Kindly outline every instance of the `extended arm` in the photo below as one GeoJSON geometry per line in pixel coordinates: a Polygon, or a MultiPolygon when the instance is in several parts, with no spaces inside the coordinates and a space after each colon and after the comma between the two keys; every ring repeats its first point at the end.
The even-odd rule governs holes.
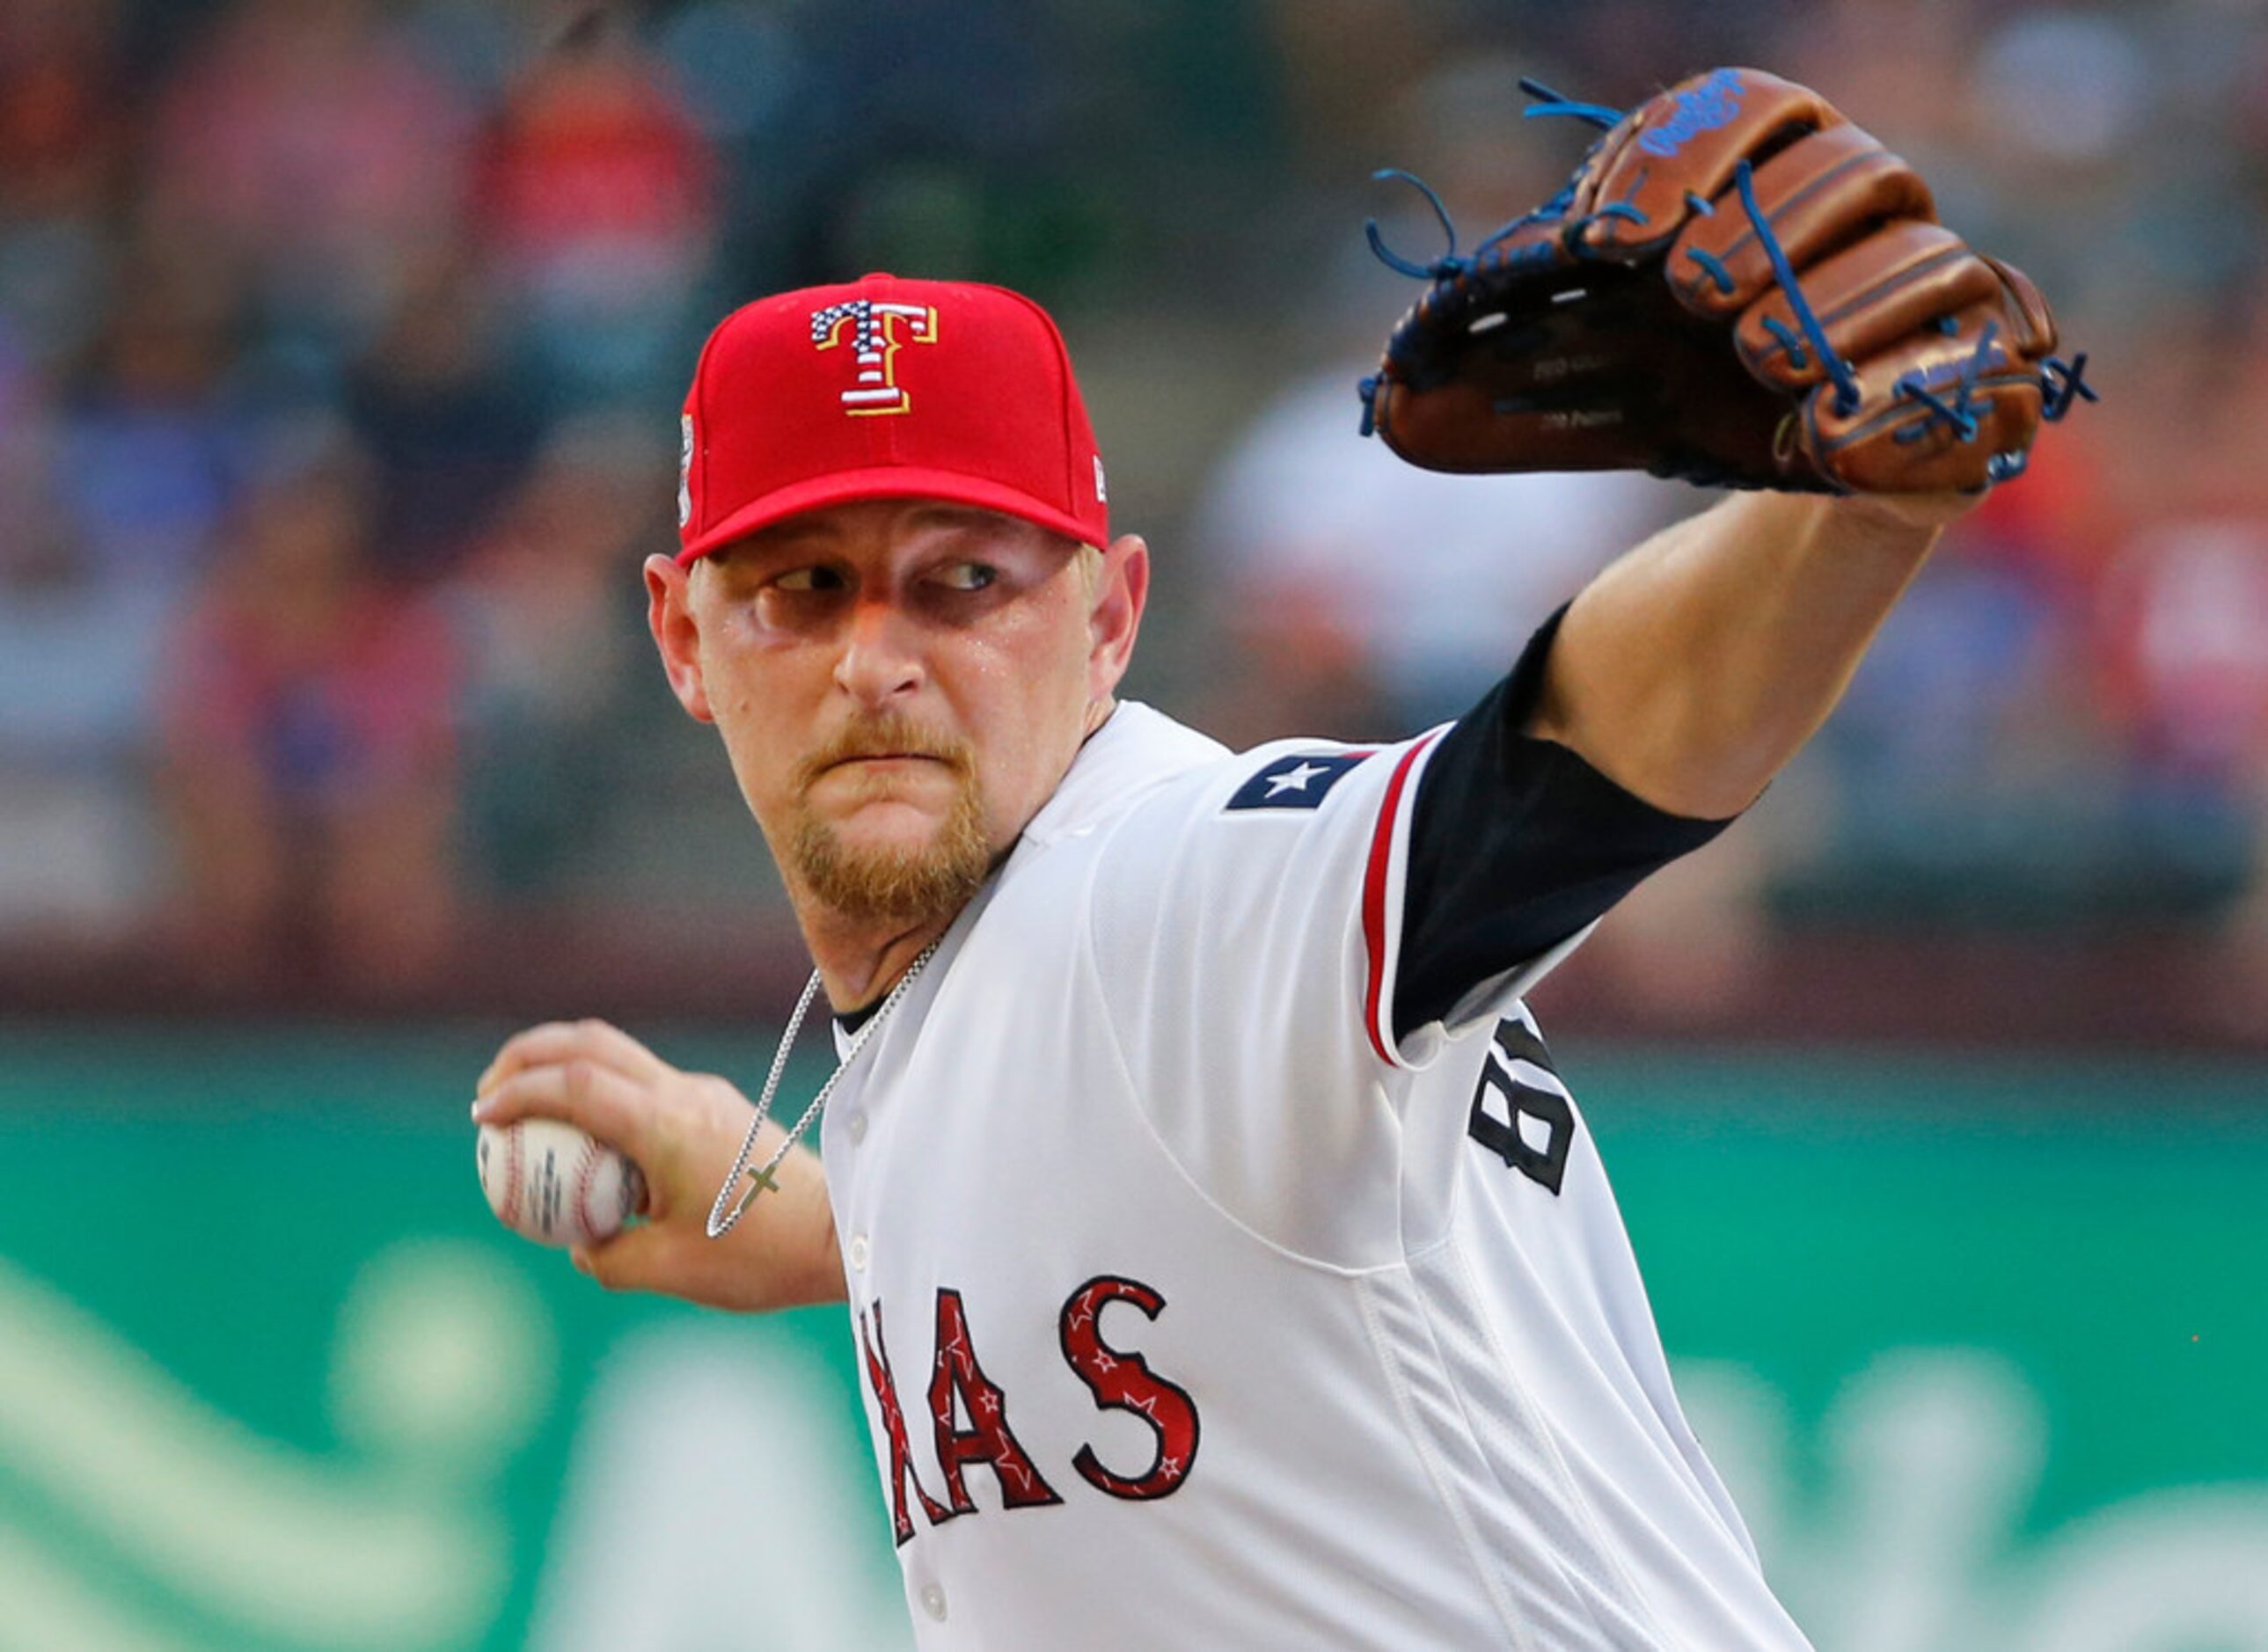
{"type": "Polygon", "coordinates": [[[1514,671],[1440,739],[1421,778],[1413,816],[1395,1009],[1397,1032],[1446,1017],[1469,989],[1537,956],[1599,917],[1657,868],[1706,842],[1749,802],[1828,714],[1886,612],[1926,557],[1940,527],[1970,503],[1956,496],[1851,499],[1742,494],[1650,540],[1615,564],[1532,640],[1514,671]]]}
{"type": "Polygon", "coordinates": [[[1654,536],[1608,569],[1573,602],[1559,628],[1528,731],[1565,746],[1637,796],[1675,814],[1719,819],[1744,809],[1827,717],[1877,628],[1926,557],[1942,527],[1974,502],[1961,496],[1824,496],[1743,493],[1654,536]]]}

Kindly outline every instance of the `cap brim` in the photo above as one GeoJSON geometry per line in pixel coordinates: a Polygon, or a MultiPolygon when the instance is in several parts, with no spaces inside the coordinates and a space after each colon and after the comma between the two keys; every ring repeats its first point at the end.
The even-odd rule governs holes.
{"type": "Polygon", "coordinates": [[[1103,530],[1069,513],[998,482],[936,469],[895,466],[839,472],[774,491],[731,515],[680,548],[676,560],[685,567],[757,531],[796,515],[830,505],[880,499],[932,499],[998,511],[1084,543],[1099,543],[1103,530]]]}

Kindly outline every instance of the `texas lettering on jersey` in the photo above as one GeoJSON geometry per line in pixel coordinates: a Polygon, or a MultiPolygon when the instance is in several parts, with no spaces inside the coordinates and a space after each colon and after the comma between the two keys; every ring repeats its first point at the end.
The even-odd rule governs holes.
{"type": "MultiPolygon", "coordinates": [[[[895,1542],[902,1546],[916,1535],[907,1487],[932,1528],[977,1509],[967,1489],[966,1472],[972,1466],[989,1468],[999,1485],[1003,1509],[1049,1506],[1064,1501],[1015,1435],[1009,1418],[1009,1396],[984,1370],[973,1344],[961,1291],[941,1287],[936,1293],[932,1375],[926,1392],[939,1477],[946,1501],[932,1498],[914,1465],[911,1437],[886,1343],[880,1301],[858,1318],[862,1362],[887,1443],[895,1542]]],[[[1200,1431],[1198,1410],[1188,1391],[1155,1373],[1142,1355],[1104,1342],[1098,1325],[1102,1308],[1125,1302],[1153,1321],[1167,1304],[1162,1295],[1144,1282],[1116,1275],[1100,1275],[1076,1288],[1057,1313],[1059,1343],[1067,1366],[1101,1410],[1122,1410],[1142,1419],[1155,1437],[1152,1458],[1136,1472],[1122,1473],[1104,1463],[1091,1444],[1082,1444],[1068,1465],[1086,1484],[1111,1497],[1140,1502],[1167,1496],[1185,1482],[1196,1459],[1200,1431]]]]}

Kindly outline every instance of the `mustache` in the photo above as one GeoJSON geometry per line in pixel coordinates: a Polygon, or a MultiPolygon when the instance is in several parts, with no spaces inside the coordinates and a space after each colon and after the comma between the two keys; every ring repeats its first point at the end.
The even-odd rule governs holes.
{"type": "Polygon", "coordinates": [[[801,763],[799,778],[806,788],[828,769],[845,762],[865,758],[903,756],[924,758],[946,763],[957,773],[966,773],[973,757],[967,741],[927,729],[903,714],[890,714],[849,723],[801,763]]]}

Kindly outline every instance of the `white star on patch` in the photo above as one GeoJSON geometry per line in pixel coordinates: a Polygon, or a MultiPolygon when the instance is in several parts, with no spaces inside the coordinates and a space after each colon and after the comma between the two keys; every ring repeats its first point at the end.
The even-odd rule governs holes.
{"type": "Polygon", "coordinates": [[[1294,768],[1270,778],[1267,796],[1271,799],[1287,790],[1303,792],[1311,781],[1329,772],[1327,768],[1303,761],[1294,768]]]}

